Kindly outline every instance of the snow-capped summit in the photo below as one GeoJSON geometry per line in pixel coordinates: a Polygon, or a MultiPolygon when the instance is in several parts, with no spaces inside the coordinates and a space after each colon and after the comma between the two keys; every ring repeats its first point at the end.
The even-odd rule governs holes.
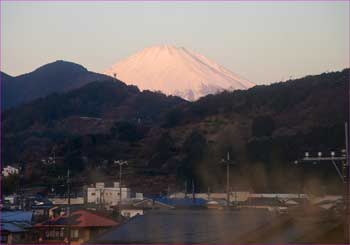
{"type": "Polygon", "coordinates": [[[241,78],[229,70],[214,62],[202,55],[186,49],[182,47],[177,47],[169,45],[162,45],[148,48],[114,65],[103,73],[112,76],[115,74],[118,79],[128,84],[137,86],[142,90],[160,91],[169,95],[176,95],[188,100],[195,100],[203,96],[225,90],[247,89],[256,85],[247,80],[241,78]]]}

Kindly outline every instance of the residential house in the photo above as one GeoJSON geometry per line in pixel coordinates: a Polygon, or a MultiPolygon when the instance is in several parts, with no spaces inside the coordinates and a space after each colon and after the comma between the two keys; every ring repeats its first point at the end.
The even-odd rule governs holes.
{"type": "Polygon", "coordinates": [[[158,201],[154,199],[150,199],[146,198],[146,199],[136,202],[133,205],[138,208],[140,208],[144,210],[151,210],[149,209],[156,210],[167,210],[176,208],[172,205],[164,203],[165,202],[158,201]]]}
{"type": "Polygon", "coordinates": [[[30,211],[3,211],[0,218],[1,224],[1,244],[12,244],[25,243],[29,242],[34,241],[34,237],[32,231],[31,232],[33,217],[33,213],[30,211]]]}
{"type": "Polygon", "coordinates": [[[114,220],[89,211],[83,210],[78,210],[72,212],[69,217],[66,215],[57,217],[35,225],[35,229],[37,230],[39,238],[39,242],[47,244],[50,243],[56,243],[68,242],[68,231],[70,226],[70,234],[72,244],[81,244],[85,243],[90,239],[102,233],[110,228],[118,225],[118,222],[114,221],[114,220]]]}
{"type": "Polygon", "coordinates": [[[137,215],[142,215],[146,212],[150,210],[156,210],[154,209],[161,210],[167,210],[172,209],[175,207],[155,200],[149,199],[145,199],[141,200],[137,199],[130,199],[123,201],[121,206],[120,207],[120,211],[122,216],[129,218],[131,218],[137,215]]]}

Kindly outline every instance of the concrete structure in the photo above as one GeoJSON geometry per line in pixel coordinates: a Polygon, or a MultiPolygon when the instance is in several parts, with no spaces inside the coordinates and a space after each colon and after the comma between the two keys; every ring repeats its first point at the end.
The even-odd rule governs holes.
{"type": "Polygon", "coordinates": [[[121,215],[128,218],[131,218],[137,215],[143,215],[144,213],[143,209],[141,209],[134,207],[126,207],[121,209],[121,215]]]}
{"type": "Polygon", "coordinates": [[[2,175],[5,177],[7,177],[11,175],[15,175],[19,173],[19,169],[9,165],[5,167],[4,167],[2,171],[2,175]]]}
{"type": "Polygon", "coordinates": [[[131,193],[129,188],[123,187],[121,188],[122,192],[121,194],[120,193],[120,191],[119,182],[114,182],[112,187],[106,187],[104,183],[100,182],[96,183],[95,187],[91,187],[87,188],[87,203],[90,204],[98,204],[108,209],[119,204],[120,200],[120,195],[122,201],[131,197],[131,193]]]}
{"type": "MultiPolygon", "coordinates": [[[[227,193],[195,193],[195,197],[198,198],[204,199],[209,201],[212,200],[218,201],[219,200],[226,200],[227,198],[227,193]]],[[[230,201],[233,202],[242,202],[247,200],[251,194],[252,193],[250,193],[246,191],[234,191],[230,192],[230,201]]],[[[179,192],[178,193],[174,193],[169,196],[169,198],[185,198],[185,193],[179,192]]],[[[192,194],[188,193],[186,197],[191,198],[192,196],[192,194]]]]}
{"type": "Polygon", "coordinates": [[[300,193],[301,194],[295,193],[250,193],[249,196],[251,198],[269,198],[286,199],[302,199],[309,198],[309,195],[300,193]]]}
{"type": "MultiPolygon", "coordinates": [[[[57,197],[53,198],[49,198],[49,200],[53,203],[51,204],[58,205],[67,205],[68,203],[68,198],[66,197],[63,198],[57,197]]],[[[70,204],[73,205],[83,205],[85,202],[84,197],[71,197],[70,200],[70,204]]]]}

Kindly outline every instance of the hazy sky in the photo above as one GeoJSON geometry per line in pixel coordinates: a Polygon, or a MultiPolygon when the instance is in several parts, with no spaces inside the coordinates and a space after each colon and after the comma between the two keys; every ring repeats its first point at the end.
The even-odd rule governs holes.
{"type": "Polygon", "coordinates": [[[291,76],[298,77],[309,74],[315,74],[349,67],[349,2],[251,2],[139,2],[5,2],[1,1],[1,70],[11,75],[17,75],[31,71],[41,65],[60,59],[76,62],[93,71],[101,72],[118,61],[146,47],[162,44],[172,44],[194,50],[202,54],[250,80],[257,83],[268,83],[287,79],[291,76]]]}

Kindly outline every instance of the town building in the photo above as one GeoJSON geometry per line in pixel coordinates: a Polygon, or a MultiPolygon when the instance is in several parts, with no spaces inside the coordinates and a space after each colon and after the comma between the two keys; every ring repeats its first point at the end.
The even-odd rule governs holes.
{"type": "MultiPolygon", "coordinates": [[[[55,197],[51,198],[47,198],[53,203],[51,204],[58,205],[67,205],[68,203],[68,197],[55,197]]],[[[83,197],[71,197],[70,200],[70,205],[81,205],[85,204],[85,198],[83,197]]]]}
{"type": "Polygon", "coordinates": [[[134,199],[123,200],[122,205],[121,204],[120,209],[121,215],[127,218],[131,218],[137,215],[142,215],[149,211],[150,210],[167,210],[174,209],[175,207],[158,201],[146,198],[142,200],[136,198],[134,199]]]}
{"type": "Polygon", "coordinates": [[[166,204],[167,205],[172,206],[176,208],[206,208],[207,202],[207,200],[200,198],[194,197],[196,198],[188,198],[190,197],[184,198],[175,198],[162,197],[158,198],[155,198],[154,200],[160,203],[166,204]]]}
{"type": "Polygon", "coordinates": [[[9,175],[14,175],[19,174],[19,169],[15,167],[8,165],[7,166],[3,168],[2,173],[3,176],[6,177],[11,176],[9,175]]]}
{"type": "MultiPolygon", "coordinates": [[[[214,193],[209,192],[207,193],[194,193],[195,198],[199,198],[204,199],[208,201],[216,201],[225,200],[226,202],[227,197],[227,193],[224,192],[220,193],[212,192],[214,193]]],[[[231,202],[239,202],[246,201],[251,194],[247,191],[233,191],[229,193],[229,197],[231,202]]],[[[191,198],[193,194],[187,194],[182,192],[178,192],[170,195],[169,194],[169,198],[191,198]]]]}
{"type": "Polygon", "coordinates": [[[35,240],[35,239],[31,230],[32,226],[33,219],[33,215],[31,211],[2,211],[0,216],[1,226],[1,244],[14,244],[27,243],[35,240]]]}
{"type": "Polygon", "coordinates": [[[133,204],[134,207],[140,208],[144,210],[167,210],[174,209],[175,207],[171,205],[158,201],[154,199],[150,199],[146,198],[133,204]]]}
{"type": "Polygon", "coordinates": [[[142,215],[144,214],[144,210],[143,209],[131,206],[132,207],[122,207],[120,211],[120,213],[122,216],[127,218],[131,218],[137,215],[142,215]]]}
{"type": "Polygon", "coordinates": [[[114,182],[112,187],[106,187],[104,183],[100,182],[96,183],[95,187],[88,187],[87,190],[87,203],[90,204],[98,204],[107,209],[111,209],[113,206],[117,206],[121,200],[129,199],[131,197],[131,193],[130,188],[124,187],[120,188],[119,183],[120,182],[114,182]],[[121,189],[121,193],[120,195],[120,191],[121,189]]]}
{"type": "Polygon", "coordinates": [[[64,243],[68,242],[68,226],[70,223],[70,228],[71,240],[72,244],[82,244],[84,243],[93,237],[99,235],[108,229],[117,226],[119,223],[111,219],[89,211],[83,210],[79,210],[71,212],[70,217],[66,216],[60,216],[35,225],[35,229],[38,234],[39,239],[38,242],[47,244],[52,243],[50,244],[64,243]]]}

